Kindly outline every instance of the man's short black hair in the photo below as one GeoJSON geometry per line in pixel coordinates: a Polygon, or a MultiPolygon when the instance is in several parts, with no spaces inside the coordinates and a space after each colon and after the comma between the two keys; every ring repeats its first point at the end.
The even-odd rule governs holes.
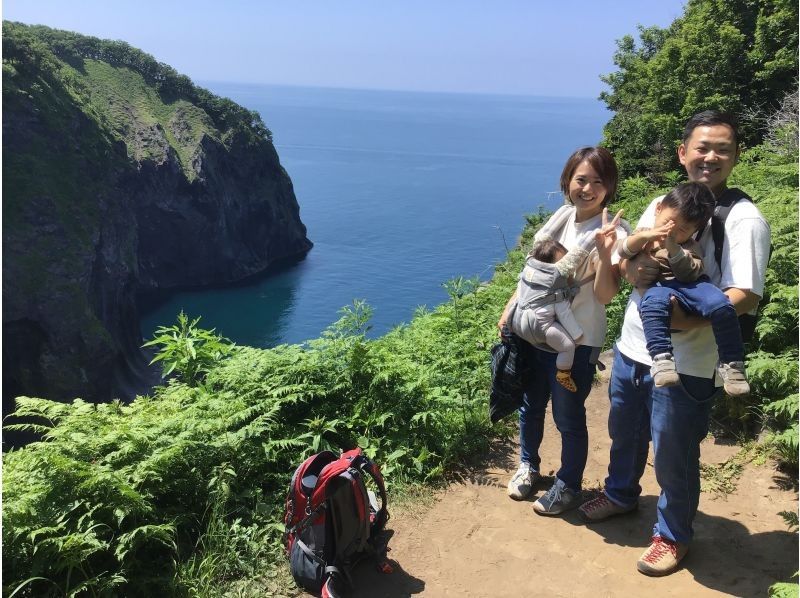
{"type": "Polygon", "coordinates": [[[706,110],[695,115],[687,121],[683,135],[683,143],[687,142],[695,128],[699,126],[705,126],[726,125],[730,127],[733,133],[734,142],[738,147],[739,139],[738,123],[736,118],[733,114],[714,110],[706,110]]]}
{"type": "Polygon", "coordinates": [[[675,209],[688,223],[699,226],[705,224],[712,216],[715,204],[715,197],[709,188],[704,184],[693,182],[688,182],[679,185],[668,193],[661,202],[661,206],[675,209]]]}

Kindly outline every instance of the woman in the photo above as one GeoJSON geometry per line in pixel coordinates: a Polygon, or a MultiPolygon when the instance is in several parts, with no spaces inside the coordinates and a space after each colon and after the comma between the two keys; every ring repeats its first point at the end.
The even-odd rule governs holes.
{"type": "MultiPolygon", "coordinates": [[[[583,332],[577,344],[571,374],[577,388],[574,392],[557,383],[556,353],[549,347],[526,345],[532,371],[520,412],[520,466],[508,484],[508,495],[517,500],[526,498],[540,478],[538,450],[543,437],[545,411],[548,400],[552,398],[553,417],[562,438],[561,466],[552,487],[534,503],[534,510],[541,515],[556,515],[580,505],[582,479],[588,452],[585,404],[595,372],[597,357],[604,342],[607,329],[605,307],[619,290],[620,277],[615,248],[617,240],[627,236],[627,223],[620,224],[621,210],[610,223],[606,206],[616,195],[618,172],[614,159],[605,148],[587,147],[577,151],[568,159],[561,176],[561,189],[568,201],[545,224],[537,237],[548,236],[571,250],[581,234],[594,229],[596,246],[576,271],[575,280],[583,282],[572,304],[572,311],[583,332]]],[[[509,301],[497,325],[502,330],[516,309],[516,291],[509,301]]]]}

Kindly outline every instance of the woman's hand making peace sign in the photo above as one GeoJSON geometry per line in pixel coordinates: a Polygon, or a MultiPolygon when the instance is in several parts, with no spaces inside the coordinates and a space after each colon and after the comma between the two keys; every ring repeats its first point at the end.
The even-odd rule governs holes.
{"type": "Polygon", "coordinates": [[[616,249],[617,239],[617,234],[616,230],[624,210],[619,210],[611,222],[608,222],[608,209],[604,207],[601,218],[601,226],[595,235],[596,246],[600,260],[606,263],[611,263],[612,252],[616,249]]]}

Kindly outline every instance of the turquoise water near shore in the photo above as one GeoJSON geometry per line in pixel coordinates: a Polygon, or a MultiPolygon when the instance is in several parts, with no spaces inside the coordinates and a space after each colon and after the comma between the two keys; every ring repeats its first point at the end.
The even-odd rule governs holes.
{"type": "Polygon", "coordinates": [[[558,180],[564,161],[575,148],[598,143],[609,112],[595,99],[451,94],[311,88],[200,82],[205,87],[259,113],[271,131],[282,164],[291,176],[308,236],[316,244],[304,261],[249,283],[221,289],[172,293],[142,315],[141,330],[147,340],[158,325],[172,325],[180,309],[239,344],[264,347],[313,339],[338,318],[338,310],[356,299],[364,299],[374,308],[371,335],[378,335],[410,319],[417,305],[433,306],[448,299],[441,283],[458,275],[488,279],[522,229],[524,214],[559,205],[558,180]]]}

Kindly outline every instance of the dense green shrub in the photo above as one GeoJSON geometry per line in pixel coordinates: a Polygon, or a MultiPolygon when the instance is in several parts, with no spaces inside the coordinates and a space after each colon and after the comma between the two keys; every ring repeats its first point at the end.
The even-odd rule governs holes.
{"type": "MultiPolygon", "coordinates": [[[[183,376],[130,404],[92,405],[79,400],[67,405],[34,398],[18,398],[17,416],[33,417],[40,423],[11,426],[39,431],[44,440],[4,455],[3,496],[4,593],[20,588],[19,597],[83,593],[147,595],[214,592],[233,578],[257,578],[280,562],[281,513],[291,471],[305,455],[326,448],[349,448],[357,444],[380,463],[389,485],[440,480],[447,470],[488,449],[489,437],[508,428],[492,428],[488,420],[489,348],[496,337],[495,324],[513,287],[522,256],[514,251],[515,264],[501,264],[493,283],[479,286],[476,279],[455,279],[444,284],[453,299],[431,311],[420,307],[412,321],[373,341],[366,338],[371,309],[360,300],[342,310],[342,317],[321,336],[302,345],[285,345],[266,350],[243,347],[219,352],[219,339],[184,315],[177,325],[163,329],[153,344],[161,347],[162,359],[183,376]]],[[[529,219],[539,225],[542,216],[529,219]]]]}
{"type": "MultiPolygon", "coordinates": [[[[798,4],[792,0],[689,0],[682,15],[667,28],[639,27],[639,41],[628,35],[619,40],[614,59],[617,71],[602,77],[611,90],[600,95],[614,114],[604,129],[604,144],[614,153],[623,176],[646,175],[656,182],[664,182],[664,175],[679,167],[674,150],[681,138],[683,123],[695,113],[711,108],[763,117],[778,108],[787,93],[797,89],[798,53],[798,4]]],[[[761,143],[766,133],[756,122],[744,121],[741,136],[746,146],[753,147],[761,143]]]]}

